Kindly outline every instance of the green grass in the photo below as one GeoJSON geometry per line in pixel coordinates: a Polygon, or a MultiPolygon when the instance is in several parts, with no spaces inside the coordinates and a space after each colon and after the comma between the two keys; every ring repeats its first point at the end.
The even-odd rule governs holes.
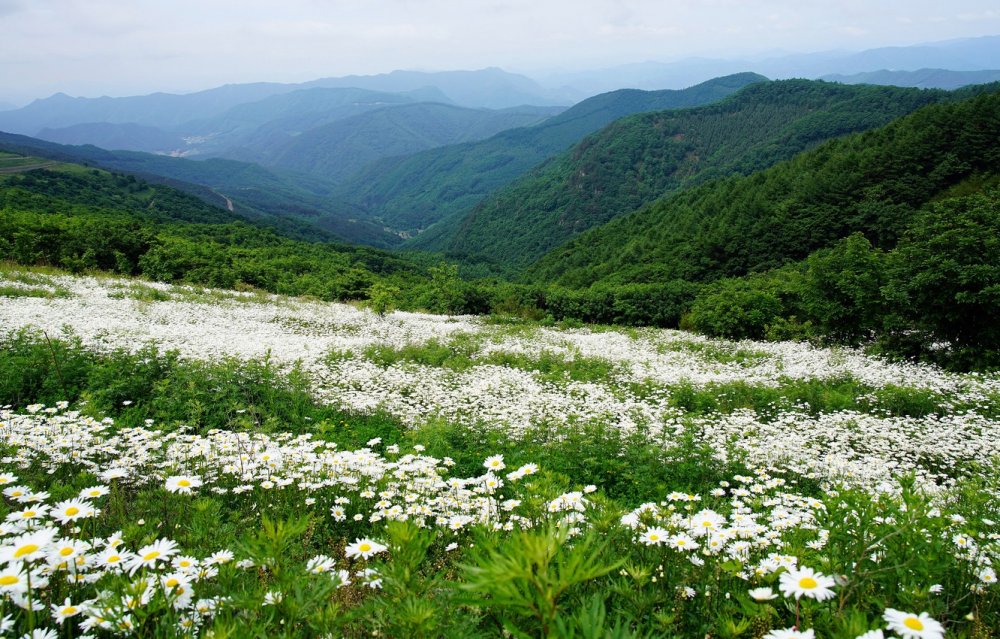
{"type": "Polygon", "coordinates": [[[63,288],[52,289],[33,287],[24,287],[5,285],[0,282],[0,297],[23,297],[46,298],[62,298],[71,297],[72,293],[68,290],[63,288]]]}
{"type": "MultiPolygon", "coordinates": [[[[553,351],[544,350],[536,354],[516,353],[497,351],[479,354],[483,337],[470,334],[458,334],[447,341],[431,340],[422,344],[408,344],[400,348],[384,344],[376,344],[366,347],[363,352],[363,357],[385,368],[400,363],[409,363],[461,372],[468,370],[476,366],[489,365],[502,366],[532,372],[543,382],[562,383],[567,381],[588,382],[604,382],[610,380],[620,371],[621,365],[602,358],[582,356],[578,354],[570,357],[553,351]]],[[[334,352],[329,357],[333,361],[350,357],[354,354],[346,352],[334,352]]]]}

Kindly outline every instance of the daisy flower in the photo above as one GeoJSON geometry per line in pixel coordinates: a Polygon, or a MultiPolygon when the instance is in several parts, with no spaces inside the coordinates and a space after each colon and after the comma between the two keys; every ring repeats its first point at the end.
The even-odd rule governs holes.
{"type": "Polygon", "coordinates": [[[0,563],[15,561],[31,561],[43,558],[56,535],[57,531],[53,528],[46,528],[23,534],[10,540],[0,548],[0,563]]]}
{"type": "Polygon", "coordinates": [[[76,616],[82,612],[81,607],[72,604],[70,598],[67,597],[62,604],[51,604],[52,617],[60,626],[67,619],[76,616]]]}
{"type": "Polygon", "coordinates": [[[359,557],[367,559],[373,555],[386,551],[387,547],[369,539],[356,539],[355,542],[349,545],[345,549],[345,553],[348,558],[359,557]]]}
{"type": "Polygon", "coordinates": [[[940,639],[944,637],[944,628],[940,623],[932,618],[925,612],[918,614],[905,612],[890,608],[885,610],[883,618],[887,623],[889,629],[906,638],[921,639],[940,639]]]}
{"type": "Polygon", "coordinates": [[[82,499],[94,499],[108,494],[109,488],[104,485],[97,485],[81,490],[78,496],[82,499]]]}
{"type": "Polygon", "coordinates": [[[779,576],[779,588],[786,597],[794,597],[798,599],[804,596],[821,601],[834,597],[834,592],[830,589],[836,584],[833,579],[816,572],[807,566],[799,568],[789,568],[779,576]]]}
{"type": "Polygon", "coordinates": [[[770,588],[762,587],[760,588],[755,588],[748,591],[748,595],[756,601],[761,602],[775,599],[778,595],[770,588]]]}
{"type": "Polygon", "coordinates": [[[669,533],[662,528],[654,527],[655,528],[650,528],[640,535],[639,541],[646,545],[659,545],[663,543],[667,540],[669,533]]]}
{"type": "Polygon", "coordinates": [[[50,516],[55,520],[62,524],[73,522],[79,519],[93,516],[98,513],[88,501],[81,499],[72,499],[57,503],[52,509],[50,516]]]}
{"type": "Polygon", "coordinates": [[[484,462],[483,466],[489,470],[503,470],[506,466],[503,460],[503,454],[488,457],[484,462]]]}
{"type": "Polygon", "coordinates": [[[154,543],[140,548],[130,562],[129,567],[132,574],[144,567],[154,567],[158,562],[165,561],[173,555],[177,553],[177,543],[168,539],[157,539],[154,543]]]}
{"type": "Polygon", "coordinates": [[[678,533],[669,539],[668,545],[678,550],[687,551],[693,550],[699,547],[699,544],[686,534],[682,533],[678,533]]]}
{"type": "Polygon", "coordinates": [[[26,591],[28,587],[28,576],[23,564],[9,564],[0,569],[0,592],[7,593],[22,593],[26,591]]]}
{"type": "Polygon", "coordinates": [[[185,494],[189,494],[195,489],[202,485],[202,480],[196,476],[185,476],[181,475],[168,477],[164,486],[167,491],[174,493],[185,494]]]}

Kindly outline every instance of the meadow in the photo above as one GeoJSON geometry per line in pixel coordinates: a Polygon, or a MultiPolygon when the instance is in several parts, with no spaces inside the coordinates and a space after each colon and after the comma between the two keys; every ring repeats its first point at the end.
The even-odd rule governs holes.
{"type": "Polygon", "coordinates": [[[858,349],[793,342],[725,341],[673,330],[552,324],[515,318],[376,312],[358,305],[4,266],[0,273],[0,473],[4,493],[0,547],[3,636],[46,637],[720,637],[996,637],[1000,623],[996,570],[1000,555],[1000,376],[876,358],[858,349]]]}

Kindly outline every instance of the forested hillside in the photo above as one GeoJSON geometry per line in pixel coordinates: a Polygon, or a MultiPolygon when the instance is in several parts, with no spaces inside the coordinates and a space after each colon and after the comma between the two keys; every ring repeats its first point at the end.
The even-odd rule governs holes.
{"type": "Polygon", "coordinates": [[[405,155],[442,146],[485,139],[508,129],[531,125],[545,120],[560,109],[537,107],[525,107],[500,110],[471,109],[436,103],[418,103],[378,109],[323,125],[286,139],[274,148],[266,149],[255,143],[248,149],[248,153],[261,150],[247,158],[271,165],[306,173],[336,182],[346,179],[369,164],[386,157],[405,155]]]}
{"type": "Polygon", "coordinates": [[[437,237],[420,242],[424,249],[444,251],[454,259],[488,263],[503,271],[514,273],[579,233],[630,212],[665,195],[717,177],[751,173],[788,158],[827,139],[882,125],[933,102],[962,98],[966,94],[870,86],[851,87],[815,81],[793,80],[753,84],[721,102],[691,109],[645,113],[618,120],[506,188],[495,193],[437,237]]]}
{"type": "Polygon", "coordinates": [[[1000,169],[1000,96],[997,85],[989,85],[993,92],[955,104],[930,105],[881,129],[837,139],[755,175],[722,178],[682,192],[585,234],[545,257],[529,270],[533,280],[583,287],[598,282],[642,282],[676,278],[704,281],[778,267],[855,232],[862,232],[879,248],[892,248],[916,209],[978,172],[994,173],[1000,169]]]}
{"type": "Polygon", "coordinates": [[[387,278],[401,286],[417,277],[421,269],[405,260],[377,250],[339,244],[296,241],[171,188],[76,165],[63,164],[36,170],[0,175],[0,259],[31,265],[44,264],[76,271],[96,269],[169,282],[178,281],[231,288],[246,285],[272,291],[334,299],[364,299],[373,283],[387,278]]]}
{"type": "Polygon", "coordinates": [[[623,90],[595,96],[536,126],[509,130],[480,142],[448,146],[411,155],[379,161],[344,182],[338,190],[338,195],[361,206],[393,228],[414,233],[445,217],[463,213],[481,200],[485,195],[524,174],[534,166],[616,119],[637,112],[694,106],[718,100],[748,84],[765,80],[761,75],[746,73],[715,79],[684,90],[647,91],[623,90]]]}
{"type": "Polygon", "coordinates": [[[0,150],[99,167],[108,170],[127,173],[145,180],[172,186],[195,196],[207,203],[231,210],[236,214],[256,218],[285,232],[296,227],[300,239],[325,240],[331,239],[384,247],[398,243],[401,238],[387,232],[379,225],[367,220],[360,209],[330,196],[331,185],[320,178],[265,168],[254,164],[220,159],[197,161],[131,151],[109,151],[91,146],[65,146],[28,137],[0,132],[0,150]]]}

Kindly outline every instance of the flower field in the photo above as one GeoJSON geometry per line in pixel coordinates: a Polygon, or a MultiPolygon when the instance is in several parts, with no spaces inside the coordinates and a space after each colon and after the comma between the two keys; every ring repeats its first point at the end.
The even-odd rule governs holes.
{"type": "Polygon", "coordinates": [[[366,309],[302,299],[9,269],[0,271],[0,407],[0,475],[5,503],[0,550],[3,636],[426,637],[996,637],[1000,624],[995,568],[1000,558],[1000,377],[881,360],[858,351],[789,343],[725,342],[678,331],[549,326],[510,319],[393,313],[381,317],[366,309]]]}

